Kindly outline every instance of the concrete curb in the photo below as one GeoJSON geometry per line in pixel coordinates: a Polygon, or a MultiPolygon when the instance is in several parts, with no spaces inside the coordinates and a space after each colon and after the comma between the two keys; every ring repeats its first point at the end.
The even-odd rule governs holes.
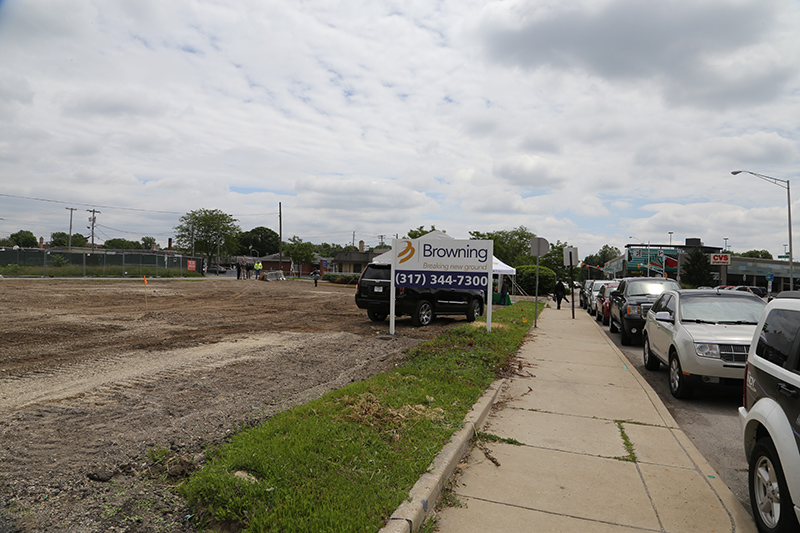
{"type": "Polygon", "coordinates": [[[499,380],[494,382],[474,405],[464,420],[464,427],[455,434],[436,456],[429,469],[413,486],[406,501],[401,504],[391,516],[386,526],[381,529],[379,533],[415,533],[433,509],[444,485],[451,476],[468,449],[473,436],[484,424],[496,400],[507,380],[499,380]]]}

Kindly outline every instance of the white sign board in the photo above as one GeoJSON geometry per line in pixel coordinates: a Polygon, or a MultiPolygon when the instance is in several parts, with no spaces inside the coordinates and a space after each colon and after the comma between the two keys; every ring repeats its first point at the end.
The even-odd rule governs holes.
{"type": "Polygon", "coordinates": [[[394,333],[394,321],[395,287],[404,287],[446,289],[475,289],[484,291],[487,314],[487,330],[491,330],[493,255],[493,240],[432,239],[428,240],[424,239],[392,239],[392,278],[390,304],[390,333],[394,333]]]}
{"type": "Polygon", "coordinates": [[[564,266],[576,266],[578,263],[578,252],[577,247],[563,247],[564,261],[564,266]]]}
{"type": "Polygon", "coordinates": [[[715,253],[713,254],[709,254],[710,264],[713,265],[731,265],[731,258],[730,254],[724,253],[715,253]]]}

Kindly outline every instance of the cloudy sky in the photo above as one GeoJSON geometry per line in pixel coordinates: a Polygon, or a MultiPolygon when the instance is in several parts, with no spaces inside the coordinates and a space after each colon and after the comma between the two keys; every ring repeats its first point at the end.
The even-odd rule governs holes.
{"type": "Polygon", "coordinates": [[[632,241],[666,243],[692,237],[740,252],[758,248],[782,255],[788,242],[786,190],[747,174],[730,175],[740,168],[798,183],[793,208],[799,221],[800,5],[796,0],[674,0],[666,3],[635,0],[351,0],[0,0],[0,237],[25,228],[48,240],[51,232],[69,230],[69,208],[75,208],[73,231],[87,234],[87,209],[98,208],[96,239],[154,237],[164,246],[182,214],[195,209],[220,209],[234,216],[244,231],[260,225],[278,231],[278,205],[282,205],[284,238],[345,244],[362,240],[369,246],[424,224],[466,239],[470,230],[491,231],[525,226],[541,237],[578,246],[580,258],[609,244],[620,248],[632,241]]]}

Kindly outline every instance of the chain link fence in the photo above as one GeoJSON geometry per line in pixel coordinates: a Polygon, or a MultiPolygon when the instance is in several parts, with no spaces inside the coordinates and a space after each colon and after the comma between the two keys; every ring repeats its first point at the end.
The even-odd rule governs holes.
{"type": "Polygon", "coordinates": [[[14,277],[180,277],[203,275],[204,259],[200,257],[189,257],[173,251],[118,250],[98,250],[71,248],[6,248],[0,248],[0,275],[14,277]]]}

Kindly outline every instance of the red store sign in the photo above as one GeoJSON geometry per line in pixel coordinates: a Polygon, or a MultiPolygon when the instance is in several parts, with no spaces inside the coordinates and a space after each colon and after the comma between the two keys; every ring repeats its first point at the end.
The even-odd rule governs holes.
{"type": "Polygon", "coordinates": [[[710,265],[730,265],[731,261],[731,257],[730,254],[724,253],[718,253],[714,254],[710,254],[710,265]]]}

